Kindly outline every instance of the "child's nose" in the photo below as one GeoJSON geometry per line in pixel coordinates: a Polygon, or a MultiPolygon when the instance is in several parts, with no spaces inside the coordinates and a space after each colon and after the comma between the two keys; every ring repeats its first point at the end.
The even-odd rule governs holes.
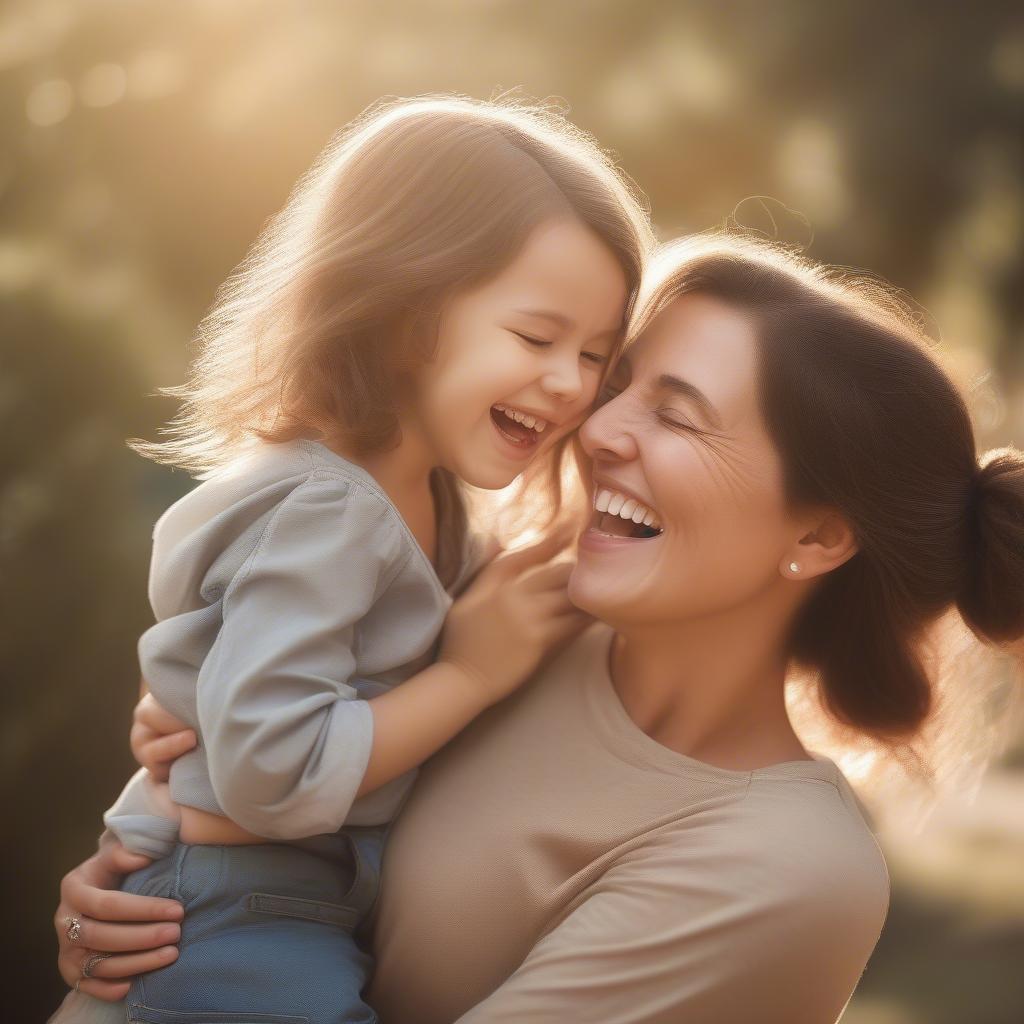
{"type": "Polygon", "coordinates": [[[540,384],[545,393],[565,401],[570,402],[578,400],[583,392],[583,381],[580,369],[578,356],[574,354],[557,357],[545,371],[541,379],[540,384]]]}

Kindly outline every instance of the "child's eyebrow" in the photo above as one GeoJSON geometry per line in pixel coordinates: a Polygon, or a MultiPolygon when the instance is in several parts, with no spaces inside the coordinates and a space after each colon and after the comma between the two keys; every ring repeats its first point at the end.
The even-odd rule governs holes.
{"type": "Polygon", "coordinates": [[[546,319],[563,328],[567,329],[574,326],[574,321],[570,318],[561,313],[555,311],[545,310],[518,309],[513,312],[541,319],[546,319]]]}

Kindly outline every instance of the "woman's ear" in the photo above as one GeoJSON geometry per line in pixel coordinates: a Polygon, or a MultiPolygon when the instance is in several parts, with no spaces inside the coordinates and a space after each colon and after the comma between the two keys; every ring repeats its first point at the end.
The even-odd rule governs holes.
{"type": "Polygon", "coordinates": [[[823,575],[839,567],[855,555],[859,548],[853,529],[845,517],[835,510],[823,510],[814,517],[810,526],[786,555],[780,566],[780,573],[788,579],[812,579],[823,575]]]}

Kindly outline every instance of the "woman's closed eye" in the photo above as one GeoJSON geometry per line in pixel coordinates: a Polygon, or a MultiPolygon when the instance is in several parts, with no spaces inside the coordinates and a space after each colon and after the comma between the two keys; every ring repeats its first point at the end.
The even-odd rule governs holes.
{"type": "Polygon", "coordinates": [[[657,410],[656,416],[666,425],[673,428],[699,432],[703,432],[697,425],[680,414],[677,410],[669,409],[657,410]]]}

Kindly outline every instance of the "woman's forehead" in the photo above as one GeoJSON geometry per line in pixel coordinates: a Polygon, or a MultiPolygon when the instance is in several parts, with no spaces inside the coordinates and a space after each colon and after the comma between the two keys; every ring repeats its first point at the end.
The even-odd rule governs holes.
{"type": "Polygon", "coordinates": [[[704,390],[723,398],[754,387],[756,375],[756,334],[752,323],[746,314],[711,296],[696,294],[682,296],[674,301],[656,317],[643,333],[622,355],[632,377],[656,378],[668,373],[685,379],[704,390]]]}

